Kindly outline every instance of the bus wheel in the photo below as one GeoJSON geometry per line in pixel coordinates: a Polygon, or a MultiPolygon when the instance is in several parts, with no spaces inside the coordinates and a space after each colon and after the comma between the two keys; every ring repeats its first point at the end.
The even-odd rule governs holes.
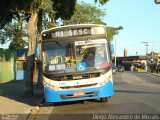
{"type": "Polygon", "coordinates": [[[105,98],[100,98],[100,102],[108,102],[108,97],[103,97],[105,98]]]}

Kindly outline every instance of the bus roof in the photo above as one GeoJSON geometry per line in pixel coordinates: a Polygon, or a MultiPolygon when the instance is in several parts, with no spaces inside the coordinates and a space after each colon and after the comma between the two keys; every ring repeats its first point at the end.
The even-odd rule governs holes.
{"type": "Polygon", "coordinates": [[[105,25],[99,24],[71,24],[73,25],[68,25],[55,27],[42,31],[41,33],[46,32],[52,30],[59,29],[68,28],[81,27],[105,27],[105,25]]]}

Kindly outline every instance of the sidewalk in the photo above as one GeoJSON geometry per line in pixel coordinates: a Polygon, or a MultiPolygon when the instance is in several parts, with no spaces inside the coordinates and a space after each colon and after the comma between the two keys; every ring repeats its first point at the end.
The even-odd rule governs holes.
{"type": "Polygon", "coordinates": [[[150,74],[155,76],[160,77],[160,74],[156,73],[147,72],[150,74]]]}
{"type": "Polygon", "coordinates": [[[0,120],[3,119],[4,119],[5,116],[1,116],[4,114],[10,114],[19,115],[23,115],[23,119],[27,119],[30,113],[31,115],[32,113],[32,111],[39,105],[43,98],[43,89],[38,89],[34,88],[34,95],[32,96],[25,96],[24,93],[24,81],[10,81],[12,82],[4,83],[0,84],[0,120]]]}

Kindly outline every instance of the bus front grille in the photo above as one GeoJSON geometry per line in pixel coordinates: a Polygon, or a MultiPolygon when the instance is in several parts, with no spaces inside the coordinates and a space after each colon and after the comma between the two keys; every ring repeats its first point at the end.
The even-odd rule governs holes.
{"type": "Polygon", "coordinates": [[[58,81],[73,80],[87,79],[92,78],[101,77],[99,76],[103,73],[99,72],[95,72],[97,73],[86,73],[80,74],[66,75],[58,75],[48,74],[44,74],[44,76],[50,79],[58,81]]]}
{"type": "Polygon", "coordinates": [[[82,88],[95,86],[98,84],[96,83],[91,84],[81,85],[71,86],[59,87],[62,89],[69,89],[82,88]]]}

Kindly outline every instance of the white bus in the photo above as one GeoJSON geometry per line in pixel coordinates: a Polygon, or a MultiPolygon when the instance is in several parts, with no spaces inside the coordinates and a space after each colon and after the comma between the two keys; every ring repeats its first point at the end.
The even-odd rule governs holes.
{"type": "Polygon", "coordinates": [[[104,25],[92,24],[79,24],[75,25],[70,25],[57,27],[43,31],[41,35],[42,35],[42,40],[43,62],[43,74],[45,97],[45,102],[59,102],[72,101],[92,99],[100,99],[101,102],[105,102],[108,101],[108,98],[114,95],[114,92],[112,76],[111,61],[109,45],[106,38],[106,31],[104,25]]]}

